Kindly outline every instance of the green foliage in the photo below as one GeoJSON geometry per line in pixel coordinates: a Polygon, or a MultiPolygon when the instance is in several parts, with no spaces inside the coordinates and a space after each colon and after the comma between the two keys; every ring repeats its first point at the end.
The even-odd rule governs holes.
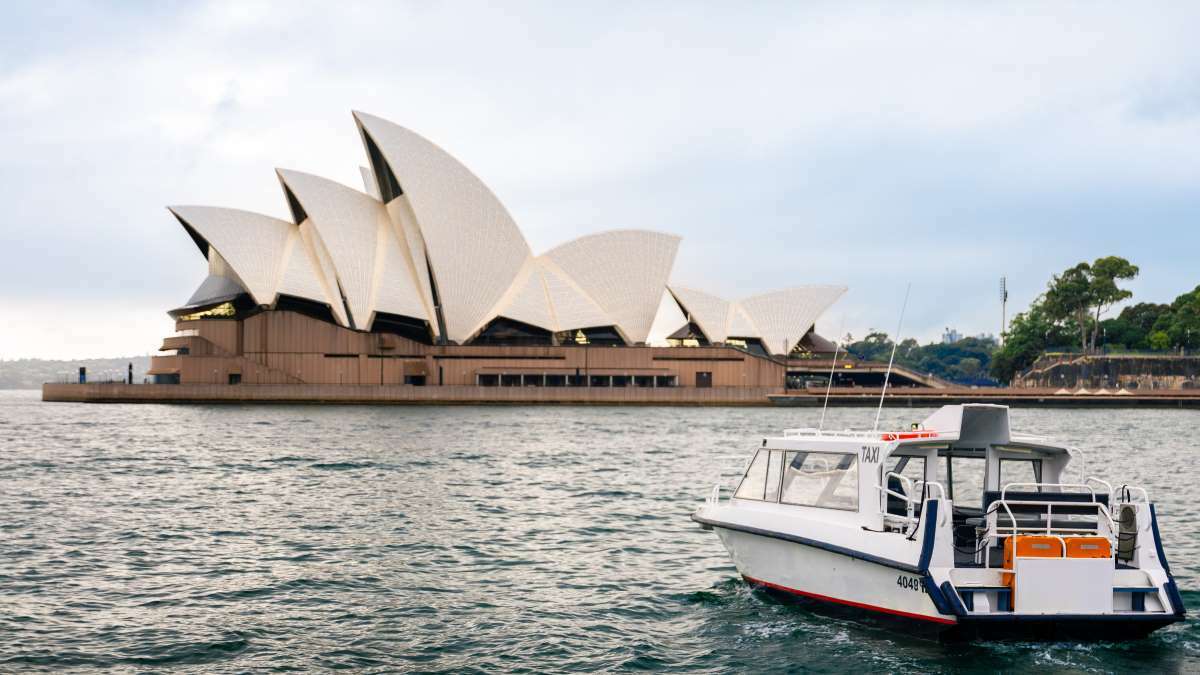
{"type": "Polygon", "coordinates": [[[1159,349],[1183,348],[1192,349],[1200,348],[1200,285],[1191,291],[1178,296],[1166,310],[1160,314],[1153,326],[1153,331],[1165,333],[1167,337],[1166,346],[1159,349]]]}
{"type": "Polygon", "coordinates": [[[1081,349],[1095,349],[1099,333],[1101,316],[1116,303],[1131,297],[1133,293],[1118,286],[1117,281],[1135,278],[1140,269],[1122,257],[1108,256],[1096,260],[1090,264],[1083,262],[1052,278],[1042,301],[1049,318],[1056,322],[1072,320],[1080,336],[1081,349]]]}
{"type": "Polygon", "coordinates": [[[1168,334],[1163,331],[1157,331],[1150,334],[1149,339],[1149,343],[1152,349],[1159,351],[1167,350],[1170,346],[1170,339],[1168,334]]]}
{"type": "MultiPolygon", "coordinates": [[[[916,371],[960,384],[993,386],[999,383],[985,375],[996,346],[994,341],[975,338],[965,338],[951,344],[932,343],[922,346],[912,338],[901,341],[896,351],[896,363],[916,371]]],[[[873,331],[860,341],[851,341],[846,347],[847,351],[860,359],[886,363],[891,356],[893,343],[887,334],[880,331],[873,331]]]]}
{"type": "Polygon", "coordinates": [[[1104,344],[1112,348],[1135,350],[1144,350],[1153,349],[1149,341],[1149,337],[1156,322],[1163,313],[1169,310],[1169,305],[1150,303],[1139,303],[1124,308],[1118,317],[1101,321],[1101,332],[1105,337],[1104,344]]]}
{"type": "Polygon", "coordinates": [[[1055,321],[1054,316],[1046,307],[1043,298],[1037,298],[1027,311],[1016,315],[1010,323],[1003,346],[994,353],[989,369],[991,376],[1002,382],[1009,382],[1016,373],[1027,368],[1048,348],[1069,343],[1076,327],[1072,319],[1055,321]]]}

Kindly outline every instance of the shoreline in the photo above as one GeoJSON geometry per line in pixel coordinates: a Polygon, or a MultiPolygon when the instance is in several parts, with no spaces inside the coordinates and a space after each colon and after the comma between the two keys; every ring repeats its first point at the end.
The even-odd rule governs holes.
{"type": "MultiPolygon", "coordinates": [[[[195,404],[240,403],[406,405],[589,405],[612,406],[732,406],[816,407],[824,404],[825,392],[808,391],[800,392],[767,387],[661,388],[420,386],[404,385],[323,385],[187,384],[169,385],[102,383],[73,384],[49,383],[42,385],[41,399],[46,402],[195,404]]],[[[1055,394],[1053,390],[1008,388],[986,389],[956,388],[932,389],[890,389],[884,405],[908,407],[934,407],[950,403],[989,403],[1019,407],[1116,408],[1200,408],[1200,390],[1161,390],[1098,395],[1055,394]]],[[[834,389],[829,396],[830,407],[867,407],[878,405],[879,389],[834,389]]]]}

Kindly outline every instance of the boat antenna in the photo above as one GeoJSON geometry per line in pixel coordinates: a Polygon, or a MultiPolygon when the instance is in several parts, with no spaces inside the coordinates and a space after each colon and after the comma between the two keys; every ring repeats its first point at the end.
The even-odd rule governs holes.
{"type": "Polygon", "coordinates": [[[873,431],[877,431],[885,396],[890,379],[890,374],[892,370],[897,348],[900,342],[901,332],[904,317],[911,288],[911,281],[907,285],[899,321],[895,337],[893,341],[893,350],[892,350],[882,389],[873,431]]]}
{"type": "MultiPolygon", "coordinates": [[[[840,346],[840,337],[834,340],[835,350],[828,383],[819,424],[818,431],[822,431],[831,389],[835,371],[838,354],[838,349],[840,346]]],[[[843,314],[839,335],[841,335],[845,324],[845,317],[843,314]]]]}

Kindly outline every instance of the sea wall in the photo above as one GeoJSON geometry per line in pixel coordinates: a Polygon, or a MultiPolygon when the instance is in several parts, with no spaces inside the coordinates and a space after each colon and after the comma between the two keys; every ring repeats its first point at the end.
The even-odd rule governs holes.
{"type": "Polygon", "coordinates": [[[113,384],[103,383],[73,384],[49,383],[42,387],[42,400],[64,402],[173,403],[225,402],[234,403],[296,403],[443,404],[580,404],[627,405],[769,405],[768,395],[782,392],[782,388],[754,387],[722,387],[706,388],[688,387],[654,388],[620,387],[489,387],[462,385],[433,386],[385,385],[290,384],[268,385],[246,384],[229,385],[215,384],[113,384]]]}
{"type": "Polygon", "coordinates": [[[1171,390],[1200,389],[1200,357],[1138,354],[1113,355],[1048,354],[1038,359],[1031,368],[1017,376],[1011,384],[1015,387],[1067,388],[1147,390],[1171,390]]]}

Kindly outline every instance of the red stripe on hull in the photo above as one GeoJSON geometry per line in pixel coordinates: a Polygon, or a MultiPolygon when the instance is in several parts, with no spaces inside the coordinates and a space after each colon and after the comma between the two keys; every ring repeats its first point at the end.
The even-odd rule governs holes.
{"type": "Polygon", "coordinates": [[[753,584],[760,585],[780,591],[814,599],[887,614],[947,625],[956,625],[957,621],[953,620],[907,612],[846,600],[795,589],[753,578],[743,575],[744,579],[753,584]]]}

